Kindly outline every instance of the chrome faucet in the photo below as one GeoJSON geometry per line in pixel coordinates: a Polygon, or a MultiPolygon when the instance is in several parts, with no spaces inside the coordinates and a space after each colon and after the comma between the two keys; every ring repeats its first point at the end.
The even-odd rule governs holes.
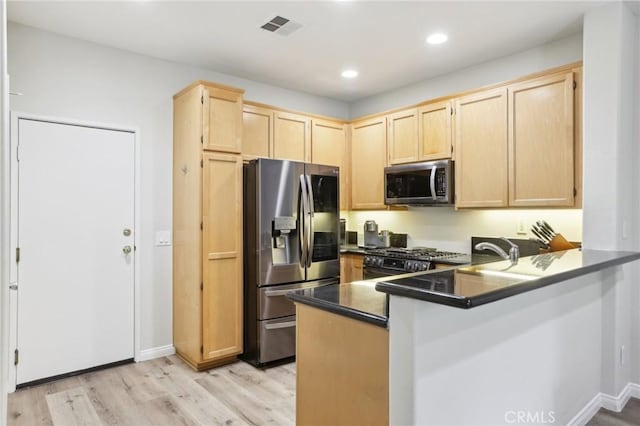
{"type": "Polygon", "coordinates": [[[506,242],[511,246],[508,254],[500,247],[492,243],[487,242],[483,242],[476,244],[475,249],[478,250],[490,250],[496,253],[504,259],[506,260],[509,259],[513,265],[518,263],[519,255],[519,247],[508,239],[501,237],[502,240],[506,242]]]}

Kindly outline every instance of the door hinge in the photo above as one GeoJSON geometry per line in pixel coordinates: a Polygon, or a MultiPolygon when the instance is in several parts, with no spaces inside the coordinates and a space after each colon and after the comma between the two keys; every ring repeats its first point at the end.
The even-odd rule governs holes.
{"type": "Polygon", "coordinates": [[[200,163],[201,168],[203,168],[203,160],[201,160],[200,163]]]}
{"type": "Polygon", "coordinates": [[[454,150],[453,144],[451,147],[451,154],[453,154],[454,150]]]}
{"type": "Polygon", "coordinates": [[[200,349],[201,354],[203,354],[203,346],[201,346],[200,349]]]}
{"type": "Polygon", "coordinates": [[[573,192],[574,197],[578,196],[577,195],[577,189],[575,188],[574,187],[573,192]]]}
{"type": "Polygon", "coordinates": [[[201,282],[200,289],[202,292],[203,290],[203,282],[201,282]]]}
{"type": "Polygon", "coordinates": [[[201,97],[201,104],[204,104],[204,98],[202,94],[201,97]]]}
{"type": "Polygon", "coordinates": [[[201,144],[203,144],[203,135],[201,135],[201,144]]]}
{"type": "Polygon", "coordinates": [[[16,247],[16,262],[17,264],[20,260],[20,248],[18,247],[16,247]]]}
{"type": "Polygon", "coordinates": [[[454,109],[452,106],[451,111],[451,115],[454,115],[454,109]]]}
{"type": "Polygon", "coordinates": [[[19,350],[16,348],[14,351],[14,365],[18,365],[19,361],[19,350]]]}
{"type": "Polygon", "coordinates": [[[573,89],[576,90],[577,88],[577,83],[574,79],[573,84],[573,89]]]}
{"type": "Polygon", "coordinates": [[[200,229],[203,230],[203,222],[201,222],[200,225],[200,229]]]}
{"type": "Polygon", "coordinates": [[[19,143],[16,147],[16,159],[19,163],[20,159],[20,145],[19,143]]]}

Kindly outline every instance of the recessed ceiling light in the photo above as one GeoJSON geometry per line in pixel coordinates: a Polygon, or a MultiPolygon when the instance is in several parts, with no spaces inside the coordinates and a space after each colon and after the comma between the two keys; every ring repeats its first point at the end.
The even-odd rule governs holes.
{"type": "Polygon", "coordinates": [[[427,43],[430,44],[434,45],[441,44],[447,41],[448,40],[448,36],[446,34],[442,33],[436,33],[429,35],[426,40],[427,43]]]}
{"type": "Polygon", "coordinates": [[[344,70],[341,75],[345,78],[354,78],[358,76],[358,71],[351,69],[347,69],[349,70],[344,70]]]}

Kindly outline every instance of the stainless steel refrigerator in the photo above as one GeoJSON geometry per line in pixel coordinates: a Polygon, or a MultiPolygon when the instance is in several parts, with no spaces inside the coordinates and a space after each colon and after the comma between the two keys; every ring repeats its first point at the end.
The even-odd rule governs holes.
{"type": "Polygon", "coordinates": [[[244,250],[245,261],[244,294],[245,299],[244,348],[243,359],[258,366],[295,356],[295,305],[285,296],[288,292],[299,289],[335,284],[339,282],[339,171],[337,167],[282,160],[258,159],[250,162],[244,166],[244,250]]]}

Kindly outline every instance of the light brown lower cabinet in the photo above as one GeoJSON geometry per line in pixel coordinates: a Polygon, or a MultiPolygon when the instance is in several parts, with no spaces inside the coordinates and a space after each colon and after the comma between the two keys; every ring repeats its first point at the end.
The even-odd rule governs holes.
{"type": "Polygon", "coordinates": [[[359,254],[347,253],[342,253],[340,259],[340,283],[347,283],[360,280],[363,280],[363,255],[359,254]]]}
{"type": "Polygon", "coordinates": [[[389,425],[389,334],[386,328],[381,327],[298,303],[296,307],[296,424],[300,426],[313,425],[351,426],[356,425],[389,425]]]}

